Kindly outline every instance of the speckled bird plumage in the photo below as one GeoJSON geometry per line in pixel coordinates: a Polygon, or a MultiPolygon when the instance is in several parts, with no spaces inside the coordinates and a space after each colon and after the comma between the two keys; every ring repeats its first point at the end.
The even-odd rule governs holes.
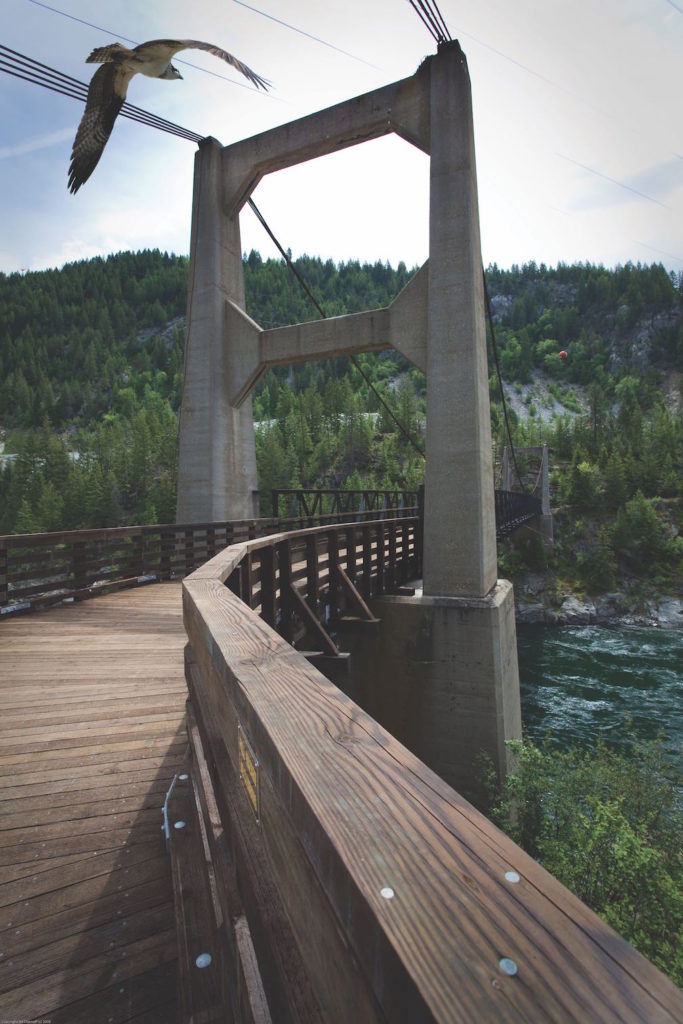
{"type": "Polygon", "coordinates": [[[68,181],[69,190],[74,194],[91,175],[99,160],[111,133],[117,116],[126,98],[129,81],[138,73],[166,80],[181,79],[181,75],[170,60],[178,52],[185,49],[202,49],[230,64],[258,88],[267,89],[268,83],[243,63],[226,51],[215,45],[195,40],[151,40],[130,50],[118,43],[94,49],[87,59],[87,63],[98,63],[102,65],[95,73],[89,86],[86,107],[73,144],[68,181]]]}

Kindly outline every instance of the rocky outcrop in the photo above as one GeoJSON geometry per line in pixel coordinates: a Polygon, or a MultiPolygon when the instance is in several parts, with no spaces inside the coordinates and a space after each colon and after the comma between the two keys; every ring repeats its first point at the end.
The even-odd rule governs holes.
{"type": "Polygon", "coordinates": [[[636,606],[625,592],[612,592],[597,596],[593,599],[569,594],[563,597],[559,605],[551,590],[550,582],[537,574],[529,574],[528,578],[515,584],[516,610],[517,623],[521,625],[570,626],[601,625],[616,626],[651,627],[666,629],[683,628],[683,600],[672,595],[657,600],[639,601],[636,606]]]}

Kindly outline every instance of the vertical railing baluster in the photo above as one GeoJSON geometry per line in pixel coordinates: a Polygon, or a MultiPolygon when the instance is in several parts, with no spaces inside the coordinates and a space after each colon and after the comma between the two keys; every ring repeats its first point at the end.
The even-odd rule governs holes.
{"type": "Polygon", "coordinates": [[[372,540],[371,529],[368,524],[363,524],[362,528],[363,562],[363,586],[362,590],[364,598],[369,598],[372,594],[372,540]]]}
{"type": "Polygon", "coordinates": [[[396,568],[396,526],[395,522],[388,521],[389,541],[389,590],[394,591],[396,587],[396,581],[397,577],[396,568]]]}
{"type": "Polygon", "coordinates": [[[261,614],[264,620],[275,629],[276,623],[276,571],[274,549],[271,545],[260,549],[261,603],[261,614]]]}
{"type": "Polygon", "coordinates": [[[8,604],[9,590],[9,568],[8,547],[5,541],[0,546],[0,607],[4,606],[8,604]]]}
{"type": "Polygon", "coordinates": [[[240,564],[240,594],[241,600],[251,608],[253,607],[253,581],[252,558],[251,552],[247,552],[240,564]]]}
{"type": "Polygon", "coordinates": [[[331,621],[336,621],[340,618],[339,597],[339,593],[340,587],[338,569],[339,563],[339,542],[337,530],[333,529],[327,531],[328,555],[328,584],[329,616],[331,621]]]}
{"type": "Polygon", "coordinates": [[[72,552],[73,582],[73,587],[74,593],[85,589],[87,581],[86,550],[86,541],[74,541],[72,552]]]}
{"type": "Polygon", "coordinates": [[[291,565],[291,545],[288,539],[277,544],[277,557],[279,573],[279,585],[280,593],[279,608],[280,612],[279,631],[283,638],[290,644],[294,638],[292,601],[290,587],[292,578],[291,565]]]}
{"type": "Polygon", "coordinates": [[[386,556],[385,547],[385,526],[384,522],[379,522],[377,526],[377,593],[380,594],[384,593],[386,588],[385,569],[386,556]]]}
{"type": "Polygon", "coordinates": [[[317,614],[319,587],[319,564],[317,534],[310,534],[306,539],[306,571],[307,575],[306,594],[309,606],[314,613],[317,614]]]}
{"type": "Polygon", "coordinates": [[[195,568],[194,559],[194,532],[192,528],[187,528],[184,532],[184,549],[185,571],[185,575],[189,575],[195,568]]]}

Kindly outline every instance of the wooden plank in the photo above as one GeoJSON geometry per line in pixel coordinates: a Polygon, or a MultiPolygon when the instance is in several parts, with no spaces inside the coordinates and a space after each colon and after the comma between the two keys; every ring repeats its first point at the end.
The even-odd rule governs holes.
{"type": "Polygon", "coordinates": [[[179,584],[164,584],[124,592],[3,622],[0,628],[0,657],[6,670],[0,678],[0,886],[0,1019],[51,1019],[52,1024],[109,1020],[172,1024],[176,1019],[176,956],[170,871],[161,830],[161,809],[168,786],[188,747],[184,723],[183,633],[179,584]]]}
{"type": "Polygon", "coordinates": [[[135,1024],[177,1024],[176,965],[174,961],[168,961],[150,969],[143,974],[128,978],[122,985],[118,982],[100,989],[94,994],[71,1002],[65,1007],[51,1012],[51,1024],[93,1024],[100,1021],[128,1022],[133,1020],[135,1024]],[[104,1007],[106,1016],[102,1016],[104,1007]]]}
{"type": "Polygon", "coordinates": [[[42,913],[42,905],[40,901],[45,894],[62,891],[97,878],[101,879],[110,877],[120,870],[124,872],[134,870],[140,864],[159,858],[162,851],[157,837],[147,843],[126,846],[125,850],[106,851],[102,850],[60,858],[52,858],[42,863],[31,862],[29,872],[19,880],[6,882],[0,888],[0,907],[15,906],[14,917],[4,909],[0,910],[6,928],[11,920],[31,920],[34,914],[33,900],[38,898],[37,913],[42,913]]]}
{"type": "Polygon", "coordinates": [[[63,1021],[69,1021],[68,1008],[70,1003],[86,998],[114,984],[125,988],[130,979],[139,978],[147,972],[173,960],[176,954],[174,929],[169,928],[154,935],[90,958],[85,958],[66,972],[62,966],[49,975],[33,980],[0,996],[0,1018],[27,1018],[32,1021],[38,1018],[56,1019],[56,1010],[64,1006],[63,1021]]]}

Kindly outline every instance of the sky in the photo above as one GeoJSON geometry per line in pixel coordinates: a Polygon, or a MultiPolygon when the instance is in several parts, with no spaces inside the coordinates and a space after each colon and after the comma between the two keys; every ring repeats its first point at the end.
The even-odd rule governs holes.
{"type": "MultiPolygon", "coordinates": [[[[439,0],[440,13],[467,56],[472,86],[483,261],[505,268],[525,262],[619,264],[661,262],[668,270],[683,274],[683,0],[439,0]]],[[[203,136],[211,135],[226,145],[413,74],[436,46],[408,0],[115,0],[96,6],[89,0],[0,0],[3,45],[87,83],[96,68],[84,62],[91,49],[117,40],[129,45],[157,38],[195,38],[223,47],[273,84],[267,95],[259,91],[223,62],[203,51],[187,50],[174,59],[184,79],[170,82],[135,76],[128,90],[128,101],[203,136]]],[[[188,255],[195,144],[119,116],[97,169],[75,196],[66,189],[70,150],[83,110],[82,103],[2,73],[0,85],[0,272],[37,270],[120,251],[152,248],[188,255]]],[[[296,255],[419,266],[428,256],[428,157],[397,137],[390,136],[265,177],[252,196],[283,246],[296,255]]],[[[279,255],[248,207],[241,214],[242,250],[279,255]]]]}

